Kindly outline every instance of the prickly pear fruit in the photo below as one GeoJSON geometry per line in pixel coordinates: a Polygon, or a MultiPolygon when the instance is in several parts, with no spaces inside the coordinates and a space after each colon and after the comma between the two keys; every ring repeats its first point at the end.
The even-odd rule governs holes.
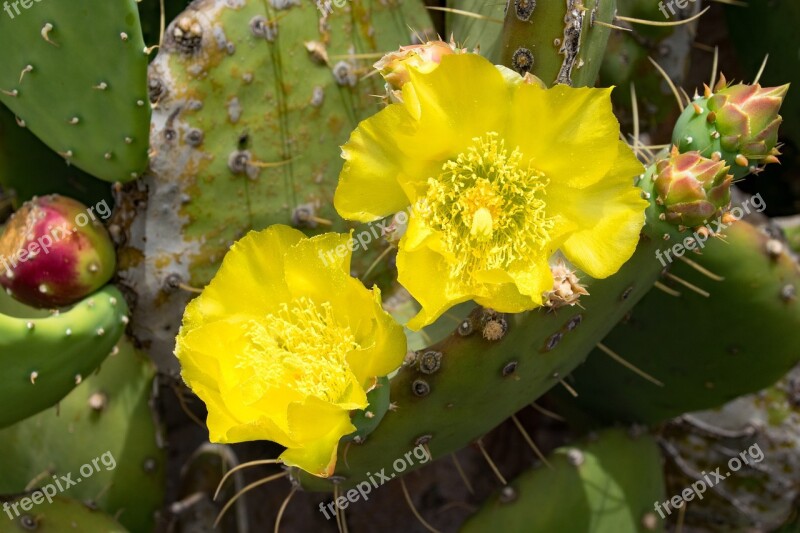
{"type": "Polygon", "coordinates": [[[664,206],[664,216],[667,222],[688,227],[697,227],[721,216],[730,205],[731,200],[730,189],[734,177],[727,172],[730,168],[724,161],[709,159],[694,151],[681,154],[675,147],[669,157],[658,161],[656,166],[655,189],[658,194],[657,203],[664,206]]]}
{"type": "Polygon", "coordinates": [[[696,98],[685,110],[677,122],[673,134],[673,143],[679,147],[681,152],[696,150],[706,157],[712,157],[716,152],[731,165],[734,177],[738,179],[766,164],[778,162],[777,156],[781,154],[777,148],[778,132],[782,119],[778,113],[789,86],[762,88],[759,84],[749,85],[741,84],[729,85],[722,75],[713,91],[706,86],[704,96],[696,98]]]}
{"type": "Polygon", "coordinates": [[[30,306],[42,308],[64,307],[73,304],[98,290],[110,280],[115,270],[116,262],[114,248],[107,231],[98,217],[110,215],[109,205],[104,201],[97,205],[98,213],[73,199],[58,194],[34,199],[24,204],[11,219],[0,239],[0,284],[16,299],[30,306]]]}

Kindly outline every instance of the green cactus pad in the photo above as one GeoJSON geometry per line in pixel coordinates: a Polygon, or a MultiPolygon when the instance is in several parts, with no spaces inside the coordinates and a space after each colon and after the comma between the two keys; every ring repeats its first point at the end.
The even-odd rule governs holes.
{"type": "Polygon", "coordinates": [[[487,2],[483,0],[448,0],[447,8],[458,10],[460,12],[446,12],[445,17],[446,30],[444,35],[447,39],[452,35],[456,43],[470,49],[479,48],[480,54],[495,62],[503,26],[501,22],[504,16],[505,8],[505,2],[487,2]],[[478,18],[460,13],[465,12],[481,15],[486,18],[478,18]]]}
{"type": "Polygon", "coordinates": [[[94,178],[74,166],[65,165],[64,160],[51,150],[26,128],[22,128],[18,125],[12,112],[0,103],[0,184],[11,193],[15,208],[35,196],[43,196],[49,194],[59,194],[73,198],[87,205],[94,205],[104,199],[108,205],[113,205],[110,185],[94,178]]]}
{"type": "MultiPolygon", "coordinates": [[[[149,70],[150,97],[154,104],[151,173],[125,194],[120,209],[132,219],[130,250],[122,251],[120,265],[124,282],[141,295],[133,317],[136,338],[150,345],[161,369],[175,371],[174,340],[189,293],[176,291],[172,280],[202,287],[210,281],[231,244],[251,230],[259,230],[276,223],[291,224],[312,234],[350,229],[336,214],[331,201],[343,163],[339,149],[359,122],[381,109],[381,100],[373,96],[385,92],[379,75],[363,79],[383,53],[410,43],[431,27],[424,5],[417,0],[398,2],[347,1],[342,7],[326,2],[333,11],[324,15],[312,1],[288,2],[206,0],[193,3],[168,26],[164,44],[149,70]],[[146,202],[139,201],[146,186],[146,202]]],[[[370,252],[379,255],[378,247],[370,246],[370,252]]]]}
{"type": "Polygon", "coordinates": [[[596,439],[580,446],[560,448],[548,457],[553,469],[542,465],[524,473],[483,504],[482,508],[466,522],[461,531],[465,533],[481,533],[489,531],[501,531],[508,533],[549,532],[554,531],[606,533],[664,531],[664,524],[654,510],[654,503],[665,500],[665,493],[660,451],[654,439],[646,435],[631,437],[619,430],[609,430],[598,435],[596,439]]]}
{"type": "Polygon", "coordinates": [[[49,410],[0,432],[5,452],[0,457],[0,493],[14,493],[20,491],[35,479],[39,488],[52,481],[50,475],[39,477],[43,472],[64,477],[71,473],[74,481],[80,476],[82,481],[68,490],[68,496],[91,502],[104,511],[118,517],[121,523],[134,532],[153,531],[155,511],[161,507],[164,495],[165,455],[157,444],[158,432],[149,406],[155,372],[151,363],[125,340],[119,344],[119,351],[108,358],[96,375],[89,378],[61,402],[58,409],[49,410]],[[85,463],[94,466],[94,472],[90,477],[79,472],[85,463]],[[92,462],[98,459],[98,468],[92,462]]]}
{"type": "MultiPolygon", "coordinates": [[[[662,75],[651,63],[651,58],[660,65],[677,87],[683,85],[689,70],[691,55],[696,37],[698,20],[676,26],[653,26],[642,24],[630,24],[632,31],[611,31],[597,86],[615,86],[612,96],[615,111],[620,122],[628,127],[622,130],[632,130],[633,120],[631,85],[635,87],[641,130],[652,133],[655,138],[662,138],[671,134],[676,116],[675,97],[662,75]]],[[[617,0],[619,15],[643,20],[664,21],[664,16],[659,7],[665,5],[653,0],[617,0]]],[[[689,3],[682,11],[674,2],[670,5],[676,9],[676,16],[671,17],[674,22],[700,12],[701,2],[689,3]]],[[[618,20],[617,25],[627,25],[618,20]]]]}
{"type": "Polygon", "coordinates": [[[51,316],[42,317],[40,312],[7,303],[11,298],[3,292],[0,296],[0,313],[13,311],[15,315],[0,314],[0,365],[4,369],[0,378],[0,403],[5,406],[0,413],[0,427],[5,427],[35,414],[57,403],[103,362],[123,333],[128,320],[125,300],[116,288],[108,286],[80,302],[70,309],[51,316]]]}
{"type": "MultiPolygon", "coordinates": [[[[74,533],[78,532],[105,533],[127,533],[128,531],[110,516],[90,507],[79,501],[59,496],[52,498],[52,502],[48,502],[45,498],[41,504],[35,503],[30,512],[24,512],[20,505],[22,501],[35,495],[37,502],[45,497],[40,493],[32,493],[6,502],[11,506],[16,504],[20,514],[19,518],[11,508],[12,520],[7,519],[6,514],[0,515],[0,533],[27,533],[34,531],[41,533],[74,533]]],[[[26,501],[25,506],[32,505],[26,501]]]]}
{"type": "Polygon", "coordinates": [[[559,83],[578,87],[594,85],[600,68],[611,28],[597,23],[611,24],[616,14],[616,0],[605,1],[593,0],[539,1],[521,1],[509,2],[500,44],[496,51],[501,63],[523,74],[529,72],[539,77],[548,85],[559,83]]]}
{"type": "Polygon", "coordinates": [[[11,13],[0,13],[0,50],[4,50],[0,71],[0,101],[7,106],[42,140],[69,163],[105,181],[124,182],[137,177],[147,165],[150,108],[147,98],[146,71],[147,59],[135,0],[111,0],[104,2],[84,0],[32,2],[26,1],[5,3],[11,13]]]}
{"type": "Polygon", "coordinates": [[[687,257],[725,280],[715,281],[677,260],[669,267],[672,274],[709,292],[708,299],[676,283],[671,283],[682,295],[675,297],[659,291],[651,291],[603,342],[626,360],[663,383],[664,387],[654,386],[596,349],[573,374],[573,386],[581,393],[576,400],[555,391],[557,396],[580,405],[583,409],[605,421],[656,423],[690,411],[713,408],[741,395],[757,391],[772,384],[799,361],[800,304],[794,295],[800,283],[800,268],[785,252],[770,256],[767,235],[741,220],[726,230],[723,239],[709,239],[701,255],[687,253],[687,257]]]}

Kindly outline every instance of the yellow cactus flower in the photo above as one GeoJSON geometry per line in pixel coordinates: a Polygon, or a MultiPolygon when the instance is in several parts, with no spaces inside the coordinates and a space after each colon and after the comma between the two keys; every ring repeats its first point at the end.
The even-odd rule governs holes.
{"type": "Polygon", "coordinates": [[[423,308],[407,325],[414,330],[426,326],[455,304],[470,300],[502,312],[520,312],[543,305],[543,293],[554,289],[549,260],[558,249],[574,265],[595,279],[613,275],[631,256],[637,244],[647,204],[632,181],[644,169],[628,146],[619,140],[619,125],[611,109],[610,89],[576,88],[560,85],[547,89],[499,69],[477,54],[443,55],[439,67],[426,72],[408,66],[409,82],[402,87],[402,102],[391,104],[359,125],[342,149],[345,162],[334,200],[338,212],[347,219],[368,222],[410,208],[409,226],[399,245],[398,259],[399,279],[423,308]]]}
{"type": "Polygon", "coordinates": [[[379,289],[369,290],[350,275],[351,237],[333,233],[311,238],[287,226],[273,226],[261,232],[252,232],[233,245],[215,278],[187,308],[177,340],[176,355],[181,362],[183,379],[208,407],[207,424],[211,442],[228,443],[268,439],[287,447],[280,460],[323,478],[334,472],[339,439],[355,431],[349,411],[367,408],[367,392],[375,387],[377,378],[398,369],[406,353],[406,340],[402,328],[382,309],[379,289]]]}

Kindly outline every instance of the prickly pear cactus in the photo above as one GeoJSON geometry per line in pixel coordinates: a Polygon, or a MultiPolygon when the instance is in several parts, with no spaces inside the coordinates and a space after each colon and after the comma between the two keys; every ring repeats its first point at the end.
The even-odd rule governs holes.
{"type": "Polygon", "coordinates": [[[735,178],[740,178],[769,163],[777,163],[780,152],[777,147],[778,129],[783,119],[776,115],[789,88],[787,84],[779,87],[763,88],[758,84],[748,85],[739,84],[730,86],[722,76],[713,89],[706,86],[704,95],[695,99],[684,111],[676,124],[672,141],[682,152],[698,151],[706,157],[712,157],[716,154],[728,161],[733,161],[732,172],[735,178]]]}
{"type": "Polygon", "coordinates": [[[13,494],[31,487],[44,488],[58,479],[70,478],[74,484],[68,487],[68,495],[86,502],[118,518],[122,524],[132,531],[153,531],[156,512],[160,509],[164,495],[166,457],[160,443],[160,429],[155,425],[150,406],[154,375],[152,364],[127,341],[123,340],[96,374],[90,377],[60,403],[58,409],[52,409],[1,431],[0,438],[6,452],[0,458],[0,469],[4,472],[0,482],[0,494],[13,494]]]}
{"type": "Polygon", "coordinates": [[[590,0],[583,2],[572,0],[561,2],[542,2],[520,0],[508,3],[499,52],[500,62],[523,74],[529,72],[540,78],[549,85],[556,83],[578,86],[593,86],[602,62],[602,55],[609,37],[611,24],[616,14],[616,0],[590,0]]]}
{"type": "Polygon", "coordinates": [[[25,6],[26,2],[5,4],[6,11],[0,19],[0,47],[5,51],[0,71],[0,102],[6,105],[20,121],[66,161],[99,178],[112,182],[123,182],[138,178],[146,166],[150,112],[147,100],[145,80],[147,60],[136,4],[133,0],[118,0],[100,3],[90,0],[78,0],[71,2],[57,1],[25,6]],[[96,31],[86,31],[87,25],[96,31]]]}
{"type": "Polygon", "coordinates": [[[179,283],[202,287],[211,279],[229,246],[248,231],[277,223],[290,224],[313,233],[346,227],[331,206],[333,192],[342,164],[338,150],[357,123],[377,110],[382,84],[375,76],[363,80],[381,51],[394,49],[428,32],[430,23],[421,4],[415,2],[383,3],[349,2],[340,7],[318,9],[314,2],[279,2],[206,0],[194,3],[168,26],[162,48],[150,67],[148,80],[153,116],[151,173],[129,188],[121,199],[127,242],[121,256],[122,282],[139,296],[134,309],[134,334],[149,345],[163,369],[176,370],[172,353],[180,317],[190,294],[176,289],[179,283]]]}
{"type": "Polygon", "coordinates": [[[664,500],[665,489],[662,468],[662,458],[656,441],[648,435],[630,435],[621,430],[607,430],[589,438],[588,442],[557,449],[548,458],[549,466],[541,465],[524,473],[489,499],[477,513],[466,522],[462,530],[466,533],[479,533],[495,529],[511,532],[548,531],[639,532],[664,530],[663,523],[654,513],[653,502],[664,500]]]}
{"type": "MultiPolygon", "coordinates": [[[[118,252],[86,294],[38,304],[64,307],[56,312],[33,310],[0,294],[0,443],[0,503],[48,492],[51,480],[82,475],[66,496],[90,502],[123,525],[62,500],[0,524],[0,529],[116,531],[196,531],[265,529],[300,531],[318,529],[325,519],[306,509],[334,510],[340,531],[349,530],[341,498],[353,504],[348,511],[382,518],[352,523],[410,529],[386,486],[360,510],[350,495],[380,471],[400,480],[404,498],[426,530],[435,531],[421,516],[448,506],[463,513],[447,526],[472,531],[626,531],[772,529],[792,520],[791,505],[797,497],[795,375],[776,383],[796,361],[798,265],[773,227],[766,233],[739,219],[732,183],[793,152],[778,137],[786,86],[731,85],[721,76],[695,99],[683,94],[680,84],[727,61],[713,46],[701,6],[628,0],[478,1],[396,0],[114,0],[99,5],[95,0],[2,3],[0,41],[7,53],[0,67],[0,156],[0,217],[35,194],[62,192],[96,205],[113,186],[115,213],[105,224],[118,252]],[[718,489],[680,516],[659,517],[659,503],[720,461],[756,442],[771,457],[718,489]],[[519,450],[505,432],[509,418],[544,465],[531,470],[529,449],[509,485],[482,444],[493,440],[509,458],[519,450]],[[443,481],[415,495],[416,481],[443,466],[420,467],[450,455],[469,495],[452,497],[443,481]],[[542,106],[514,126],[517,149],[486,140],[503,135],[504,119],[545,93],[542,106]],[[588,170],[606,153],[619,158],[619,183],[591,181],[588,170]],[[587,132],[608,131],[608,147],[594,137],[570,149],[534,142],[545,127],[565,145],[587,132]],[[253,252],[234,245],[251,230],[282,236],[253,252]],[[177,382],[176,337],[187,304],[198,292],[178,341],[184,378],[205,406],[177,382]],[[577,249],[589,256],[561,246],[586,219],[601,219],[577,249]],[[231,282],[215,296],[207,287],[228,252],[231,282]],[[538,448],[515,415],[535,401],[538,448]],[[369,313],[340,290],[343,282],[356,293],[375,284],[369,313]],[[152,406],[168,418],[170,456],[164,453],[152,406]],[[380,185],[396,196],[381,210],[367,188],[392,175],[380,185]],[[325,249],[334,239],[305,237],[352,231],[354,245],[325,249]],[[621,85],[614,96],[623,130],[612,117],[609,91],[590,90],[600,75],[600,86],[621,85]],[[572,106],[588,117],[559,122],[547,116],[572,106]],[[421,309],[434,323],[417,331],[419,314],[401,336],[399,327],[421,309]],[[602,95],[602,112],[569,95],[602,95]],[[388,214],[364,227],[340,218],[334,206],[363,221],[388,214]],[[462,469],[454,453],[460,451],[483,459],[462,469]],[[425,94],[443,80],[451,100],[425,94]],[[466,272],[482,253],[491,270],[466,272]],[[517,242],[514,228],[542,224],[517,242]],[[337,187],[366,177],[366,184],[344,193],[337,187]],[[414,450],[426,459],[396,468],[414,450]],[[601,426],[647,423],[628,432],[601,426]],[[475,126],[474,147],[458,136],[475,126]],[[275,472],[248,485],[261,466],[275,472]],[[262,273],[246,292],[238,281],[262,273]],[[171,385],[176,395],[159,395],[157,385],[171,385]],[[274,297],[269,310],[249,304],[274,297]],[[588,421],[600,433],[578,435],[588,421]],[[163,502],[169,472],[173,500],[163,502]],[[541,257],[525,255],[542,241],[541,257]],[[469,55],[476,50],[500,67],[469,55]],[[271,279],[279,254],[283,268],[271,279]],[[440,9],[432,19],[424,5],[440,9]]],[[[50,219],[38,217],[7,240],[28,243],[50,219]]],[[[3,282],[16,296],[44,285],[31,276],[3,282]]],[[[53,294],[72,293],[50,261],[53,294]]]]}
{"type": "Polygon", "coordinates": [[[41,308],[53,308],[69,306],[100,289],[110,281],[115,272],[116,258],[110,237],[100,218],[102,214],[93,212],[98,207],[108,217],[111,213],[108,204],[99,204],[90,208],[70,198],[56,195],[35,198],[24,204],[13,214],[0,238],[0,253],[3,257],[0,284],[9,295],[26,304],[41,308]]]}
{"type": "Polygon", "coordinates": [[[573,386],[580,391],[578,398],[569,398],[557,391],[565,400],[577,402],[584,409],[604,419],[655,424],[685,412],[717,407],[738,396],[755,392],[775,382],[800,360],[793,334],[800,328],[800,307],[794,295],[800,280],[800,267],[783,249],[783,245],[746,222],[740,220],[725,230],[724,239],[710,239],[700,254],[686,254],[694,262],[713,274],[712,278],[681,260],[669,265],[670,274],[706,292],[699,294],[671,279],[665,280],[680,296],[657,291],[648,294],[622,323],[603,341],[604,345],[622,355],[624,359],[663,384],[658,386],[625,368],[598,349],[572,374],[573,386]],[[705,335],[705,327],[710,327],[716,317],[725,317],[719,327],[727,331],[723,338],[705,335]],[[664,315],[672,317],[670,324],[681,334],[663,335],[664,315]],[[724,311],[731,308],[748,309],[748,313],[728,314],[724,311]],[[697,328],[698,317],[702,317],[704,328],[697,328]],[[754,337],[752,328],[762,333],[754,337]],[[651,339],[660,339],[652,346],[651,339]],[[777,340],[767,343],[764,338],[777,340]]]}
{"type": "Polygon", "coordinates": [[[111,187],[107,184],[94,178],[74,166],[65,165],[63,158],[51,150],[28,129],[20,126],[17,122],[13,113],[0,104],[0,185],[6,189],[16,207],[36,196],[51,194],[59,194],[70,197],[90,206],[105,199],[110,206],[112,202],[111,187]]]}
{"type": "Polygon", "coordinates": [[[128,529],[119,524],[114,518],[80,501],[56,495],[51,501],[46,500],[41,492],[34,492],[6,501],[0,500],[5,504],[7,503],[11,511],[12,521],[3,520],[0,524],[0,532],[5,533],[22,533],[32,531],[36,531],[44,533],[70,533],[76,531],[90,531],[100,533],[127,533],[128,529]],[[31,502],[40,501],[45,503],[36,506],[35,512],[26,513],[21,506],[23,501],[33,497],[37,498],[31,502]],[[13,506],[16,504],[21,513],[17,517],[13,506]]]}
{"type": "Polygon", "coordinates": [[[68,310],[51,314],[8,303],[12,298],[0,291],[0,364],[4,368],[0,396],[5,407],[0,412],[0,427],[8,426],[56,404],[101,365],[122,335],[128,322],[128,308],[122,295],[116,288],[109,286],[83,300],[68,310]]]}

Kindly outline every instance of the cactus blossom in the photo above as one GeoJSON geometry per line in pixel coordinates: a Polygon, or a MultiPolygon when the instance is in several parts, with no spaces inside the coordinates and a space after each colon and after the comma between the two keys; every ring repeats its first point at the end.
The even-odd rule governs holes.
{"type": "Polygon", "coordinates": [[[763,88],[758,84],[749,85],[743,84],[728,85],[727,80],[722,76],[713,91],[706,85],[703,97],[698,97],[686,108],[676,124],[673,134],[673,142],[682,152],[699,151],[704,157],[712,157],[716,152],[731,165],[734,178],[740,178],[766,164],[778,162],[778,129],[783,119],[778,113],[789,86],[763,88]]]}
{"type": "MultiPolygon", "coordinates": [[[[115,251],[107,230],[94,212],[94,208],[88,208],[78,201],[58,195],[37,198],[25,203],[12,217],[0,239],[0,284],[16,299],[28,305],[43,308],[65,307],[74,303],[104,286],[114,274],[116,263],[115,251]]],[[[104,200],[101,205],[108,208],[104,200]]]]}
{"type": "Polygon", "coordinates": [[[400,243],[398,257],[399,280],[423,307],[407,326],[415,330],[429,324],[455,304],[470,300],[501,312],[521,312],[543,305],[543,294],[553,289],[554,282],[548,259],[558,250],[590,277],[601,278],[613,275],[634,252],[644,220],[645,203],[632,180],[644,170],[628,146],[619,141],[619,125],[611,110],[610,89],[577,89],[561,85],[548,89],[513,78],[476,54],[446,55],[439,66],[430,72],[409,69],[410,81],[403,88],[403,103],[394,103],[360,124],[342,150],[345,163],[333,203],[343,217],[368,222],[412,206],[408,229],[400,243]]]}
{"type": "Polygon", "coordinates": [[[260,232],[252,232],[233,245],[216,277],[186,309],[175,352],[181,363],[183,379],[208,406],[208,428],[212,442],[227,443],[269,439],[287,447],[280,460],[323,478],[333,474],[340,438],[355,431],[350,412],[368,407],[367,393],[376,387],[377,379],[398,368],[406,354],[406,339],[401,327],[382,309],[379,289],[369,290],[350,275],[351,239],[346,235],[330,233],[309,239],[295,229],[277,225],[260,232]]]}
{"type": "Polygon", "coordinates": [[[672,224],[693,227],[701,226],[713,219],[720,217],[729,206],[731,199],[730,190],[733,178],[728,172],[730,168],[724,160],[706,158],[696,151],[680,154],[674,146],[669,157],[656,163],[655,188],[658,194],[657,203],[664,208],[663,218],[672,224]]]}

